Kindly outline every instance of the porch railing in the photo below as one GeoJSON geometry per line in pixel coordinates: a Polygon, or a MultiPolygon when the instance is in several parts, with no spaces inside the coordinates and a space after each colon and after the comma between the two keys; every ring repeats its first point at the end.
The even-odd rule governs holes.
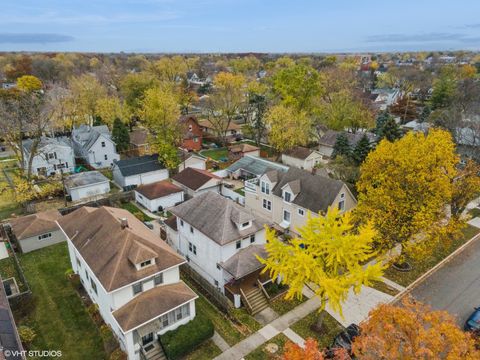
{"type": "Polygon", "coordinates": [[[269,295],[265,289],[262,283],[259,279],[257,279],[257,283],[259,287],[260,288],[267,299],[268,300],[270,300],[270,296],[269,295]]]}
{"type": "Polygon", "coordinates": [[[242,289],[241,287],[240,290],[240,291],[242,299],[245,301],[245,304],[250,311],[252,310],[252,307],[248,301],[248,300],[243,290],[242,289]]]}
{"type": "Polygon", "coordinates": [[[245,180],[244,184],[246,192],[247,191],[257,192],[256,191],[256,190],[258,183],[258,179],[256,178],[252,178],[254,179],[245,180]]]}

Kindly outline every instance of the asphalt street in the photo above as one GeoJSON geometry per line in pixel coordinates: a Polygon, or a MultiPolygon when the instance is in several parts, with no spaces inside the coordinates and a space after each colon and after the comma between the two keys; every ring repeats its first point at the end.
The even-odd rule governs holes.
{"type": "Polygon", "coordinates": [[[413,289],[412,294],[416,299],[431,305],[435,309],[447,311],[456,317],[459,325],[463,327],[466,320],[476,307],[480,306],[480,239],[478,238],[458,255],[427,278],[415,288],[413,289]]]}

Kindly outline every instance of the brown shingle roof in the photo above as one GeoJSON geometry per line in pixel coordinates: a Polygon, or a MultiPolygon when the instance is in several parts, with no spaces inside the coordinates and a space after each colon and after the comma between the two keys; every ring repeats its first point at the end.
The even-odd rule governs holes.
{"type": "Polygon", "coordinates": [[[305,147],[304,147],[299,146],[292,149],[288,150],[284,152],[285,155],[293,157],[299,159],[303,160],[307,158],[307,157],[314,151],[305,147]]]}
{"type": "Polygon", "coordinates": [[[122,209],[107,207],[93,208],[83,207],[59,219],[58,223],[71,240],[75,247],[107,291],[112,291],[181,263],[186,261],[128,211],[122,209]],[[154,264],[138,271],[132,262],[146,260],[146,256],[152,256],[156,259],[154,264]],[[122,229],[121,218],[127,219],[128,227],[122,229]]]}
{"type": "Polygon", "coordinates": [[[257,258],[257,255],[263,258],[267,258],[267,253],[263,245],[252,245],[240,250],[226,261],[220,264],[220,266],[233,276],[237,280],[251,273],[264,267],[257,258]]]}
{"type": "Polygon", "coordinates": [[[193,190],[197,190],[205,184],[212,179],[221,179],[221,178],[205,170],[197,169],[188,167],[173,177],[172,179],[193,190]]]}
{"type": "Polygon", "coordinates": [[[149,199],[156,199],[175,193],[184,191],[179,187],[173,184],[167,180],[162,181],[149,184],[139,186],[135,190],[144,196],[149,199]]]}
{"type": "Polygon", "coordinates": [[[54,231],[59,229],[56,220],[60,219],[63,216],[56,210],[50,210],[14,219],[11,220],[10,223],[13,232],[18,240],[19,240],[39,235],[44,234],[50,231],[54,231]]]}
{"type": "Polygon", "coordinates": [[[148,134],[147,130],[143,129],[136,129],[130,133],[130,143],[134,145],[139,146],[147,144],[147,140],[148,134]]]}
{"type": "Polygon", "coordinates": [[[246,153],[256,151],[260,149],[256,146],[250,144],[242,143],[244,144],[239,144],[231,146],[229,149],[231,152],[236,153],[246,153]]]}
{"type": "MultiPolygon", "coordinates": [[[[210,120],[206,119],[198,120],[199,126],[207,128],[215,128],[215,127],[211,122],[210,120]]],[[[231,121],[226,129],[223,130],[240,130],[241,128],[241,126],[231,121]]]]}
{"type": "Polygon", "coordinates": [[[159,286],[142,293],[117,310],[112,313],[114,317],[124,332],[132,330],[160,316],[181,305],[198,297],[189,287],[182,282],[159,286]]]}

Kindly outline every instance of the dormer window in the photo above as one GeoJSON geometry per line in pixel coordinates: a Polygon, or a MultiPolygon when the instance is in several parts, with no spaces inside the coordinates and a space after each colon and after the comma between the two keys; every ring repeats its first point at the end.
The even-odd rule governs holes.
{"type": "Polygon", "coordinates": [[[102,148],[106,147],[106,144],[103,140],[101,143],[101,147],[104,147],[102,148]]]}
{"type": "Polygon", "coordinates": [[[268,182],[262,181],[261,182],[261,192],[267,195],[271,194],[270,193],[270,184],[268,182]]]}
{"type": "Polygon", "coordinates": [[[289,203],[291,202],[292,194],[290,192],[284,191],[283,193],[283,197],[284,201],[289,203]]]}
{"type": "Polygon", "coordinates": [[[152,260],[150,259],[145,261],[144,261],[140,263],[140,268],[143,268],[148,266],[152,264],[152,260]]]}
{"type": "MultiPolygon", "coordinates": [[[[251,226],[252,222],[250,221],[246,222],[245,222],[239,225],[239,229],[242,230],[243,230],[251,226]]],[[[238,227],[238,224],[237,225],[238,227]]]]}

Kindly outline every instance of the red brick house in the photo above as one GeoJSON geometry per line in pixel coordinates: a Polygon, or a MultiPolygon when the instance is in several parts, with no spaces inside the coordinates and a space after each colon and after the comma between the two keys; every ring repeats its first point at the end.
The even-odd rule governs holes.
{"type": "Polygon", "coordinates": [[[201,150],[203,135],[202,130],[195,116],[189,115],[180,118],[180,122],[184,127],[184,135],[182,143],[182,148],[189,151],[197,151],[201,150]]]}

